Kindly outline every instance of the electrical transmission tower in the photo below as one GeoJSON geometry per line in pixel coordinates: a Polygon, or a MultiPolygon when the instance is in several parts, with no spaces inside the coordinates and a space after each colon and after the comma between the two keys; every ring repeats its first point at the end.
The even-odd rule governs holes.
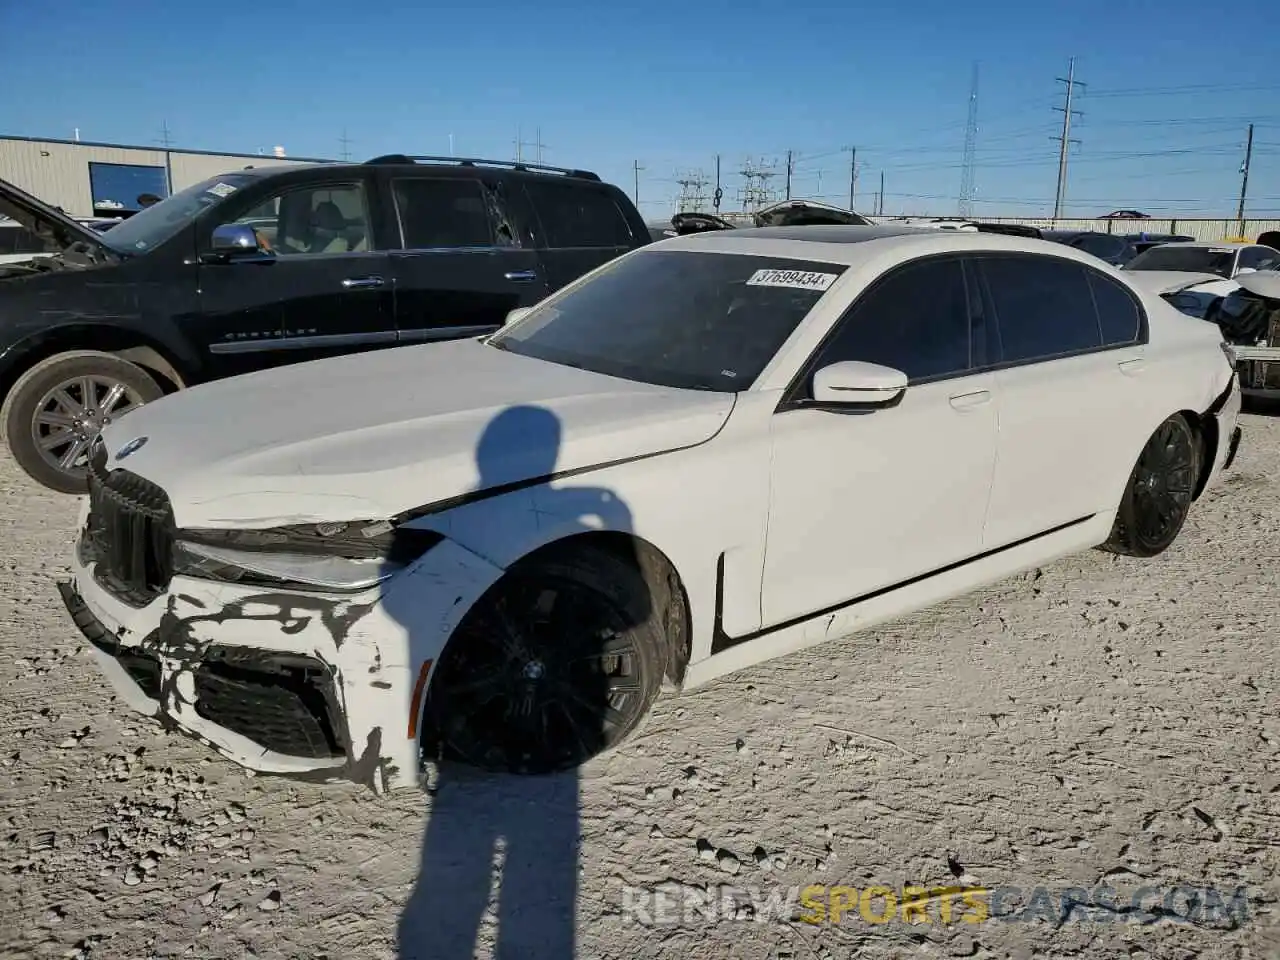
{"type": "Polygon", "coordinates": [[[973,62],[964,150],[959,206],[959,216],[967,218],[971,216],[975,189],[976,144],[979,70],[978,63],[973,62]]]}
{"type": "Polygon", "coordinates": [[[676,182],[680,185],[681,189],[677,202],[678,212],[698,212],[703,210],[708,197],[706,189],[710,181],[707,175],[700,170],[690,171],[676,178],[676,182]]]}
{"type": "Polygon", "coordinates": [[[351,158],[350,146],[353,141],[347,136],[347,130],[344,126],[339,142],[341,147],[340,158],[343,162],[349,162],[351,158]]]}
{"type": "Polygon", "coordinates": [[[770,180],[777,175],[772,165],[767,165],[762,162],[754,163],[748,158],[739,174],[744,184],[739,191],[739,197],[744,213],[760,209],[773,199],[772,191],[769,186],[770,180]]]}
{"type": "Polygon", "coordinates": [[[1082,112],[1071,109],[1075,87],[1087,85],[1074,79],[1074,56],[1069,61],[1068,78],[1057,78],[1058,82],[1065,83],[1065,106],[1054,108],[1064,113],[1062,132],[1059,137],[1051,138],[1060,142],[1060,150],[1058,176],[1053,218],[1057,219],[1061,216],[1066,186],[1067,162],[1070,143],[1081,142],[1070,138],[1070,129],[1072,116],[1082,116],[1082,112]]]}

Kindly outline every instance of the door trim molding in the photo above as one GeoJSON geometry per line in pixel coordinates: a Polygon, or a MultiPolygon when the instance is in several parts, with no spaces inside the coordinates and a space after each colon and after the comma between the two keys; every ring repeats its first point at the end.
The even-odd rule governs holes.
{"type": "Polygon", "coordinates": [[[395,330],[289,337],[259,337],[215,342],[209,345],[209,351],[214,354],[237,354],[330,347],[357,346],[396,342],[397,334],[395,330]]]}
{"type": "Polygon", "coordinates": [[[723,629],[724,553],[720,554],[717,561],[713,633],[710,653],[714,656],[731,648],[810,621],[839,612],[862,603],[930,579],[1088,522],[1098,515],[1090,514],[999,547],[988,550],[930,571],[877,589],[808,614],[803,615],[736,637],[729,636],[723,629]]]}

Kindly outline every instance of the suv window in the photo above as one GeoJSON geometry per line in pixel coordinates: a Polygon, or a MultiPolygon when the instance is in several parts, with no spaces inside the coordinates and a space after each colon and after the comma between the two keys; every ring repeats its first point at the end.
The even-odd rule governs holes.
{"type": "Polygon", "coordinates": [[[51,252],[54,248],[53,244],[48,244],[24,227],[15,223],[0,223],[0,255],[19,255],[51,252]]]}
{"type": "Polygon", "coordinates": [[[1142,310],[1136,298],[1117,281],[1096,271],[1088,270],[1087,275],[1100,325],[1103,343],[1109,347],[1134,343],[1140,339],[1142,326],[1142,310]]]}
{"type": "Polygon", "coordinates": [[[322,184],[288,188],[258,203],[251,209],[230,222],[251,226],[256,232],[263,247],[279,256],[357,252],[365,251],[371,248],[371,234],[365,190],[361,183],[322,184]]]}
{"type": "Polygon", "coordinates": [[[501,216],[488,189],[477,180],[466,178],[406,178],[392,181],[404,249],[479,248],[515,245],[515,233],[501,216]]]}
{"type": "Polygon", "coordinates": [[[631,246],[633,239],[629,223],[613,198],[605,191],[588,187],[533,180],[525,185],[542,226],[546,246],[550,248],[609,248],[631,246]]]}
{"type": "Polygon", "coordinates": [[[1252,268],[1256,270],[1274,270],[1280,267],[1280,252],[1264,246],[1253,246],[1242,251],[1239,259],[1238,268],[1252,268]]]}
{"type": "Polygon", "coordinates": [[[1110,236],[1103,234],[1085,234],[1078,238],[1073,244],[1077,248],[1105,260],[1118,257],[1124,253],[1127,246],[1127,241],[1120,237],[1110,236]]]}
{"type": "Polygon", "coordinates": [[[839,322],[833,337],[821,350],[818,366],[841,361],[868,361],[903,371],[913,381],[961,374],[971,368],[971,339],[965,280],[960,259],[925,260],[899,268],[877,282],[859,298],[839,322]]]}
{"type": "Polygon", "coordinates": [[[1090,284],[1085,267],[1072,261],[1036,255],[996,255],[983,257],[979,261],[992,300],[1002,344],[1002,362],[1009,363],[1033,361],[1098,348],[1103,344],[1098,315],[1094,309],[1090,284]]]}

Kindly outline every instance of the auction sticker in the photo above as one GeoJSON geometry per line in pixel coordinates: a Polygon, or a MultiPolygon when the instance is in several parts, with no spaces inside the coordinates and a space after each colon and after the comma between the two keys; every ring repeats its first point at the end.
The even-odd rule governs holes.
{"type": "Polygon", "coordinates": [[[747,285],[791,288],[824,291],[828,289],[840,274],[791,270],[762,269],[757,271],[746,281],[747,285]]]}
{"type": "Polygon", "coordinates": [[[206,192],[214,195],[220,198],[224,198],[234,193],[237,189],[235,185],[223,182],[218,182],[208,188],[206,192]]]}

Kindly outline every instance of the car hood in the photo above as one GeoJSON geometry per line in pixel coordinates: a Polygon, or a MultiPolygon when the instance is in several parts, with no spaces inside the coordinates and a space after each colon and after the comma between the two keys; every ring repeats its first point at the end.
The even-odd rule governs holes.
{"type": "Polygon", "coordinates": [[[1216,274],[1177,271],[1125,270],[1124,275],[1129,281],[1150,293],[1161,295],[1179,292],[1201,284],[1213,282],[1222,282],[1226,279],[1216,274]]]}
{"type": "Polygon", "coordinates": [[[41,238],[51,241],[64,252],[81,243],[107,258],[116,258],[116,252],[103,243],[98,232],[51,207],[7,181],[0,179],[0,214],[14,220],[41,238]]]}
{"type": "Polygon", "coordinates": [[[870,221],[853,211],[820,202],[797,199],[781,201],[758,210],[752,217],[757,227],[819,224],[858,225],[862,226],[871,225],[870,221]]]}
{"type": "Polygon", "coordinates": [[[290,523],[385,518],[471,493],[687,447],[712,438],[733,409],[734,394],[673,389],[619,379],[516,355],[474,340],[384,349],[294,365],[200,385],[138,408],[103,431],[109,467],[122,466],[162,486],[169,495],[179,527],[261,528],[290,523]]]}

